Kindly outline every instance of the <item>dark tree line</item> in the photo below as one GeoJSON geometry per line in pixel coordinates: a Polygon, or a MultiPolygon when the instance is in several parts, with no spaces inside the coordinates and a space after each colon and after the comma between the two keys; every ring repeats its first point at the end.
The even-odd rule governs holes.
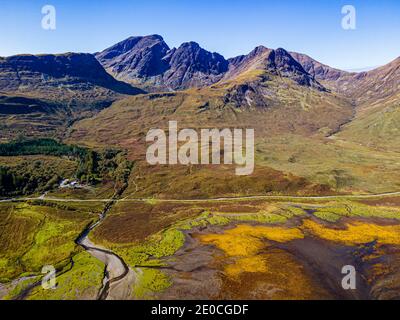
{"type": "Polygon", "coordinates": [[[88,152],[87,149],[81,147],[63,144],[56,141],[52,139],[33,139],[31,140],[26,140],[18,141],[2,144],[0,144],[0,156],[11,156],[34,155],[42,155],[65,156],[74,157],[82,159],[86,156],[88,152]]]}
{"type": "Polygon", "coordinates": [[[56,188],[61,180],[67,178],[74,178],[78,180],[82,183],[91,184],[95,184],[100,182],[106,178],[116,182],[123,181],[127,179],[126,175],[130,170],[132,164],[126,160],[126,155],[122,152],[118,150],[112,150],[96,151],[81,147],[63,144],[51,139],[36,139],[32,140],[21,140],[4,144],[0,144],[0,156],[50,155],[60,157],[65,157],[78,163],[76,171],[73,173],[52,166],[49,162],[38,160],[32,162],[26,161],[16,166],[5,167],[0,165],[0,196],[5,196],[27,194],[47,191],[56,188]]]}

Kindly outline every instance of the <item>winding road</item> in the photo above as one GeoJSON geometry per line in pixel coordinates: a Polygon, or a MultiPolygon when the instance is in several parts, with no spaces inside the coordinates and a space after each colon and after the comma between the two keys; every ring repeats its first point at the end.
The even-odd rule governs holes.
{"type": "Polygon", "coordinates": [[[391,192],[375,194],[350,194],[323,196],[301,196],[279,195],[262,195],[248,196],[226,197],[215,198],[185,199],[165,199],[143,198],[132,198],[110,199],[105,198],[101,199],[80,199],[66,198],[48,197],[43,195],[36,197],[31,197],[11,198],[0,200],[0,203],[5,202],[43,200],[59,202],[131,202],[145,202],[149,201],[166,202],[188,202],[186,203],[201,202],[226,201],[249,200],[264,200],[283,199],[292,200],[290,199],[299,200],[320,200],[343,199],[361,199],[381,197],[400,196],[400,190],[395,192],[391,192]]]}

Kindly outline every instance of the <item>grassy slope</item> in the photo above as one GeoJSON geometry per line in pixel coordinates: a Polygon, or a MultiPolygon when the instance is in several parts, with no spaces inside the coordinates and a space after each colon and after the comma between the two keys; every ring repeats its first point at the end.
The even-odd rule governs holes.
{"type": "Polygon", "coordinates": [[[338,138],[352,141],[379,150],[395,151],[400,152],[399,124],[400,122],[399,104],[400,94],[400,57],[389,63],[381,67],[366,73],[362,73],[337,81],[338,89],[346,95],[351,96],[357,107],[357,112],[353,121],[343,128],[343,132],[338,134],[338,138]]]}
{"type": "Polygon", "coordinates": [[[41,273],[41,268],[45,265],[52,264],[57,268],[69,263],[69,259],[81,249],[74,242],[77,237],[82,231],[87,224],[95,218],[94,212],[99,212],[100,209],[93,204],[89,205],[73,204],[66,206],[54,204],[44,206],[40,202],[37,204],[19,203],[5,204],[1,204],[0,209],[1,220],[0,229],[0,244],[1,248],[0,253],[0,280],[5,281],[10,280],[19,276],[25,273],[41,273]]]}
{"type": "Polygon", "coordinates": [[[400,94],[397,94],[385,99],[380,99],[371,103],[364,104],[358,112],[356,118],[342,129],[344,130],[337,135],[338,138],[352,141],[379,150],[383,150],[400,152],[400,137],[399,133],[400,121],[400,94]]]}
{"type": "MultiPolygon", "coordinates": [[[[238,108],[222,101],[225,94],[248,80],[236,79],[235,82],[217,84],[210,88],[170,94],[139,96],[120,101],[93,118],[84,120],[76,124],[73,128],[71,142],[77,141],[91,145],[99,145],[118,144],[131,151],[131,157],[141,160],[145,159],[146,145],[144,141],[145,134],[149,128],[166,128],[169,119],[177,120],[180,128],[235,127],[239,126],[255,128],[256,140],[256,164],[258,168],[252,178],[236,178],[232,168],[219,166],[218,168],[204,167],[182,168],[178,166],[159,166],[155,169],[141,164],[131,177],[131,183],[125,195],[132,196],[206,197],[212,195],[262,194],[268,192],[295,193],[301,190],[306,193],[322,193],[328,189],[322,186],[327,185],[335,192],[385,192],[399,189],[399,176],[397,172],[398,153],[380,150],[365,146],[361,146],[357,143],[324,138],[353,116],[352,108],[333,94],[323,93],[298,87],[282,80],[288,87],[271,82],[263,83],[271,91],[270,106],[266,108],[245,106],[238,108]],[[299,176],[307,179],[305,184],[295,183],[299,176]],[[291,188],[280,183],[284,180],[292,181],[291,188]],[[272,187],[265,182],[270,180],[272,187]],[[235,186],[230,187],[230,181],[235,186]]],[[[393,130],[397,130],[393,124],[393,130]]]]}
{"type": "Polygon", "coordinates": [[[98,292],[102,285],[102,281],[104,274],[104,264],[86,252],[80,252],[72,258],[73,264],[70,270],[57,276],[56,281],[56,289],[52,290],[45,290],[40,286],[36,287],[29,295],[26,299],[31,300],[67,300],[96,299],[98,292]]]}
{"type": "MultiPolygon", "coordinates": [[[[262,144],[265,138],[274,138],[290,133],[300,144],[317,143],[326,135],[334,131],[352,116],[353,110],[349,102],[333,94],[301,87],[286,79],[263,80],[258,74],[242,75],[229,82],[219,83],[209,88],[173,93],[142,95],[119,101],[95,117],[83,120],[75,124],[67,141],[92,146],[112,145],[116,144],[129,150],[132,159],[141,160],[131,179],[126,196],[189,197],[203,197],[245,194],[264,194],[269,192],[318,194],[326,192],[330,187],[336,189],[336,186],[326,179],[322,182],[317,179],[306,181],[300,177],[309,179],[310,175],[298,170],[294,172],[262,160],[271,152],[284,147],[287,141],[275,139],[276,144],[270,145],[268,150],[257,149],[256,170],[253,176],[239,178],[234,175],[233,167],[211,167],[198,166],[189,169],[176,166],[158,166],[156,171],[144,163],[146,149],[145,136],[150,128],[167,128],[169,120],[177,120],[179,128],[255,128],[256,144],[262,144]],[[252,102],[247,103],[239,95],[241,85],[255,85],[263,91],[262,98],[254,96],[252,102]],[[243,104],[238,108],[237,103],[243,104]],[[260,103],[257,99],[264,99],[260,103]]],[[[322,154],[317,157],[322,161],[322,154]]],[[[354,186],[347,186],[347,191],[354,186]]]]}
{"type": "Polygon", "coordinates": [[[399,190],[400,186],[400,176],[398,170],[399,153],[394,152],[378,150],[350,142],[337,139],[317,139],[307,138],[291,135],[284,135],[279,137],[266,138],[259,141],[257,145],[257,154],[258,162],[284,172],[290,172],[295,175],[303,177],[314,183],[327,184],[335,191],[340,192],[344,191],[358,193],[381,193],[399,190]]]}
{"type": "Polygon", "coordinates": [[[133,143],[144,136],[149,128],[166,128],[169,120],[177,120],[180,128],[233,128],[255,128],[256,136],[273,135],[289,132],[296,134],[308,135],[333,131],[352,115],[352,107],[344,100],[332,94],[317,91],[295,85],[286,79],[279,79],[275,81],[264,81],[257,85],[265,87],[269,94],[261,106],[256,103],[249,105],[236,106],[238,98],[233,96],[237,90],[237,85],[227,84],[203,89],[172,93],[144,95],[128,98],[115,103],[95,117],[83,120],[76,124],[72,129],[70,141],[77,141],[91,145],[97,145],[118,143],[133,148],[133,143]]]}

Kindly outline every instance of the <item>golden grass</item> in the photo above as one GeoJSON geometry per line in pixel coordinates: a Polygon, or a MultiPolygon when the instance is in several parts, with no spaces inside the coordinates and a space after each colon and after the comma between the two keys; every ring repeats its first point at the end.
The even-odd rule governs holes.
{"type": "Polygon", "coordinates": [[[325,240],[332,241],[348,245],[353,245],[362,244],[374,241],[376,241],[380,244],[385,244],[400,245],[400,225],[396,225],[382,226],[370,223],[359,222],[357,221],[346,224],[346,229],[334,229],[328,228],[311,220],[304,220],[301,228],[305,231],[309,232],[313,235],[325,240]]]}
{"type": "Polygon", "coordinates": [[[245,257],[237,259],[234,264],[228,264],[225,268],[225,273],[230,277],[238,277],[241,273],[245,272],[249,272],[253,273],[258,272],[267,272],[268,269],[263,257],[259,256],[248,256],[250,257],[245,257]]]}
{"type": "Polygon", "coordinates": [[[225,252],[228,256],[247,256],[257,254],[265,245],[264,239],[279,242],[287,242],[296,239],[300,239],[304,237],[301,231],[296,228],[273,227],[267,226],[261,226],[239,225],[234,228],[226,231],[222,234],[211,234],[199,235],[198,238],[204,243],[212,244],[225,252]]]}

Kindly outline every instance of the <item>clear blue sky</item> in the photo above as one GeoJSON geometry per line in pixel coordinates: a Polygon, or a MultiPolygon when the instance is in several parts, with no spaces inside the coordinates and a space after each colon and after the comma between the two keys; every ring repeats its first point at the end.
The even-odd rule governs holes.
{"type": "Polygon", "coordinates": [[[219,52],[227,58],[249,52],[256,46],[261,44],[271,48],[281,47],[290,50],[306,53],[324,63],[344,69],[353,69],[385,64],[400,55],[400,0],[296,0],[262,0],[258,1],[216,0],[191,1],[187,0],[144,1],[128,0],[80,0],[0,0],[0,56],[24,53],[57,53],[70,51],[81,52],[96,52],[132,35],[161,34],[170,47],[176,46],[185,41],[196,41],[207,50],[219,52]],[[41,7],[47,4],[55,5],[57,12],[57,28],[54,32],[41,29],[41,7]],[[341,26],[341,7],[346,4],[353,4],[357,11],[357,30],[343,30],[341,26]]]}

